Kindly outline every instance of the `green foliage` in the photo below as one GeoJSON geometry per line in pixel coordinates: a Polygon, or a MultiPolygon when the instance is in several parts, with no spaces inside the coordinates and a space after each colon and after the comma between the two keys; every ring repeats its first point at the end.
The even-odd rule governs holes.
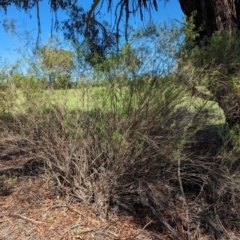
{"type": "Polygon", "coordinates": [[[61,70],[59,69],[67,70],[71,70],[73,67],[73,54],[70,50],[58,49],[57,49],[54,47],[43,46],[40,50],[40,51],[42,55],[42,65],[48,69],[52,69],[56,68],[56,70],[61,70]]]}
{"type": "Polygon", "coordinates": [[[187,18],[188,17],[184,17],[184,25],[181,29],[182,32],[184,37],[183,47],[180,52],[182,54],[189,54],[189,50],[190,52],[196,45],[196,40],[198,39],[199,35],[200,34],[193,30],[195,30],[194,18],[196,17],[197,13],[196,11],[192,12],[191,16],[187,18]]]}
{"type": "Polygon", "coordinates": [[[196,46],[191,53],[190,56],[196,67],[200,67],[205,69],[209,69],[218,71],[222,74],[227,75],[231,74],[235,74],[239,68],[240,62],[239,52],[240,54],[240,45],[239,34],[237,30],[234,30],[230,33],[229,31],[215,32],[212,36],[208,41],[206,46],[206,42],[200,46],[196,46]]]}
{"type": "Polygon", "coordinates": [[[105,60],[100,63],[95,65],[95,68],[99,75],[104,77],[108,79],[112,79],[113,76],[120,76],[121,74],[122,80],[127,78],[129,74],[133,77],[135,77],[136,73],[137,70],[141,67],[142,63],[133,47],[129,44],[127,44],[122,46],[118,53],[111,53],[105,56],[105,60]]]}
{"type": "Polygon", "coordinates": [[[24,88],[26,77],[22,74],[18,73],[14,73],[12,76],[12,81],[14,85],[18,88],[24,88]]]}
{"type": "Polygon", "coordinates": [[[38,79],[33,75],[29,73],[28,73],[24,75],[20,73],[15,73],[13,74],[12,74],[10,82],[14,85],[17,89],[22,90],[28,89],[30,91],[34,91],[42,89],[44,89],[44,83],[40,80],[38,79]]]}
{"type": "Polygon", "coordinates": [[[57,89],[68,88],[71,86],[71,71],[72,71],[74,67],[73,58],[73,52],[69,50],[62,49],[58,49],[55,47],[50,47],[46,45],[41,48],[39,48],[39,52],[41,57],[41,65],[43,70],[43,74],[48,76],[50,83],[52,87],[57,89]]]}
{"type": "Polygon", "coordinates": [[[136,30],[132,29],[132,33],[128,37],[128,43],[121,45],[117,52],[113,52],[105,55],[105,59],[94,67],[98,78],[113,81],[120,83],[122,80],[122,86],[124,81],[131,81],[135,80],[139,82],[147,76],[151,79],[156,76],[165,75],[169,74],[173,70],[176,60],[175,55],[180,45],[181,39],[182,38],[180,30],[175,24],[157,24],[150,21],[145,28],[140,28],[136,30]]]}
{"type": "Polygon", "coordinates": [[[56,80],[55,81],[55,89],[71,89],[72,87],[71,75],[69,74],[66,74],[58,76],[56,80]]]}
{"type": "MultiPolygon", "coordinates": [[[[189,49],[188,47],[190,43],[194,44],[194,33],[192,29],[192,25],[190,23],[189,36],[190,41],[186,42],[180,52],[181,60],[183,66],[190,62],[190,69],[186,70],[189,72],[191,71],[191,75],[188,74],[189,79],[191,77],[193,86],[203,86],[210,92],[210,96],[216,101],[223,110],[226,117],[226,120],[230,127],[240,124],[240,113],[239,109],[240,105],[240,80],[239,76],[240,60],[240,43],[238,30],[233,29],[232,31],[220,31],[213,34],[211,38],[205,39],[200,44],[189,49]],[[191,36],[191,31],[192,33],[192,39],[191,36]]],[[[186,83],[189,84],[189,81],[185,75],[186,83]]]]}
{"type": "Polygon", "coordinates": [[[15,177],[11,177],[4,175],[0,177],[3,179],[3,183],[4,185],[11,184],[16,184],[18,181],[18,177],[17,176],[15,177]]]}

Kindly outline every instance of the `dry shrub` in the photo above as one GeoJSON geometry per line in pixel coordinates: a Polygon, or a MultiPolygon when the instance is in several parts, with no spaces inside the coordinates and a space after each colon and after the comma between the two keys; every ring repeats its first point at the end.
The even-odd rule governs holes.
{"type": "Polygon", "coordinates": [[[21,146],[25,154],[44,162],[45,166],[46,176],[51,184],[51,190],[55,193],[81,200],[87,204],[92,204],[96,211],[104,217],[108,217],[109,210],[113,207],[119,210],[123,209],[135,215],[143,218],[147,215],[156,221],[159,229],[169,231],[174,239],[197,239],[206,234],[210,234],[212,239],[222,239],[227,238],[229,230],[239,231],[240,214],[238,210],[240,206],[239,177],[232,178],[233,172],[229,163],[225,161],[221,155],[221,138],[216,127],[201,127],[200,122],[204,120],[205,115],[197,113],[201,118],[196,118],[196,114],[191,114],[183,108],[178,111],[172,111],[178,102],[177,97],[183,90],[173,92],[167,100],[162,100],[158,103],[149,98],[139,101],[137,108],[132,108],[127,113],[96,108],[89,111],[70,111],[60,106],[53,106],[40,114],[15,118],[7,123],[5,127],[9,134],[17,136],[24,142],[21,146]],[[188,118],[187,124],[177,124],[183,122],[183,118],[188,118]],[[211,148],[214,141],[216,145],[213,152],[211,148]],[[203,149],[199,146],[203,143],[207,143],[203,149]]]}

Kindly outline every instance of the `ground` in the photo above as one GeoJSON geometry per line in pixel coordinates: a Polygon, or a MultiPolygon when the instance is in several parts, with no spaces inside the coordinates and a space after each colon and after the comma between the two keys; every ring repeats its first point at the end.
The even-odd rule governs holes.
{"type": "Polygon", "coordinates": [[[84,239],[88,240],[115,239],[150,239],[168,239],[168,236],[153,229],[149,231],[149,227],[155,223],[147,217],[143,219],[137,219],[130,215],[117,212],[112,209],[107,220],[102,218],[94,210],[93,205],[88,204],[75,201],[71,198],[61,197],[51,191],[51,185],[44,174],[33,174],[28,170],[32,168],[33,163],[31,159],[27,159],[19,153],[11,151],[11,155],[0,143],[0,235],[0,239],[8,240],[47,239],[84,239]]]}
{"type": "MultiPolygon", "coordinates": [[[[133,240],[137,239],[146,240],[153,240],[157,239],[168,240],[173,239],[167,231],[162,231],[156,222],[146,214],[140,218],[112,208],[107,219],[102,219],[94,209],[94,205],[92,205],[77,201],[69,197],[61,197],[51,189],[51,183],[43,173],[36,175],[36,169],[31,159],[24,158],[23,155],[11,150],[11,155],[7,150],[3,148],[0,141],[0,239],[5,240],[23,240],[66,239],[103,240],[133,240]]],[[[205,240],[210,239],[209,236],[202,237],[197,238],[200,240],[205,240]]],[[[240,236],[233,235],[232,240],[240,239],[240,236]]],[[[184,214],[183,208],[179,213],[174,212],[171,214],[184,214]]],[[[188,239],[179,235],[178,239],[188,239]]],[[[192,237],[195,231],[191,232],[192,237]]],[[[182,229],[183,233],[186,230],[182,229]]]]}
{"type": "MultiPolygon", "coordinates": [[[[74,239],[147,239],[168,239],[163,234],[148,230],[146,225],[144,229],[141,223],[136,221],[133,217],[117,213],[111,212],[108,220],[100,218],[92,208],[92,206],[77,202],[73,202],[50,193],[48,189],[48,184],[43,175],[31,177],[22,176],[13,181],[6,182],[1,185],[0,194],[0,239],[14,240],[21,239],[74,239]]],[[[144,219],[150,225],[151,219],[144,219]]]]}

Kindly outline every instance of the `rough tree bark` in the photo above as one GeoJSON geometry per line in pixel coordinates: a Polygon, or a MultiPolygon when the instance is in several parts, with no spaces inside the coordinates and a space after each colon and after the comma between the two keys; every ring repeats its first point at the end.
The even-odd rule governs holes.
{"type": "Polygon", "coordinates": [[[193,11],[197,11],[195,20],[196,30],[198,30],[201,36],[201,37],[206,36],[211,36],[213,32],[220,30],[230,30],[230,31],[234,28],[240,29],[240,0],[179,0],[181,7],[183,11],[186,16],[190,17],[193,11]]]}

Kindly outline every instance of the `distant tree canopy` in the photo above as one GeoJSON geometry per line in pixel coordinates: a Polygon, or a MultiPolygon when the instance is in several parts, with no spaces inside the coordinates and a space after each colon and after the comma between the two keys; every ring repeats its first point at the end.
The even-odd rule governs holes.
{"type": "Polygon", "coordinates": [[[69,50],[62,49],[58,49],[54,47],[50,47],[46,45],[40,48],[39,47],[39,52],[41,59],[41,66],[45,74],[47,73],[51,87],[64,88],[65,88],[69,87],[71,80],[71,71],[74,67],[73,56],[73,52],[69,50]]]}
{"type": "Polygon", "coordinates": [[[43,46],[40,51],[42,56],[42,65],[50,69],[56,68],[56,70],[61,71],[68,71],[72,69],[74,65],[73,62],[73,54],[71,50],[58,49],[54,47],[49,48],[51,47],[43,46]]]}

